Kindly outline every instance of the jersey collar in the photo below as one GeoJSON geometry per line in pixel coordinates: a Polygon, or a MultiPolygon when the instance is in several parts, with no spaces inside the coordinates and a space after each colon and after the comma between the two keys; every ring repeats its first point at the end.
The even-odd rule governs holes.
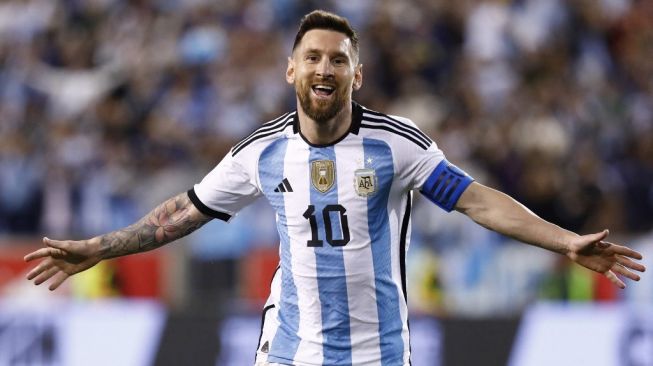
{"type": "Polygon", "coordinates": [[[349,131],[332,143],[320,145],[313,144],[308,141],[301,133],[299,128],[299,124],[297,110],[295,110],[295,118],[293,118],[293,133],[299,134],[304,141],[311,146],[316,147],[325,147],[334,145],[343,140],[349,133],[353,134],[358,135],[360,129],[362,118],[363,112],[363,108],[359,104],[352,100],[352,119],[349,131]]]}

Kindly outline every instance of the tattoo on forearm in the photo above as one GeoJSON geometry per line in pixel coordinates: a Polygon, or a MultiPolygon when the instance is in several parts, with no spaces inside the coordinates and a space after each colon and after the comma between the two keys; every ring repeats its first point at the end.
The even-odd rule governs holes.
{"type": "Polygon", "coordinates": [[[106,234],[101,237],[101,244],[104,258],[111,258],[128,254],[151,250],[187,235],[198,229],[212,219],[203,215],[192,216],[190,209],[193,205],[186,193],[181,193],[175,197],[171,198],[160,205],[134,224],[123,229],[106,234]]]}

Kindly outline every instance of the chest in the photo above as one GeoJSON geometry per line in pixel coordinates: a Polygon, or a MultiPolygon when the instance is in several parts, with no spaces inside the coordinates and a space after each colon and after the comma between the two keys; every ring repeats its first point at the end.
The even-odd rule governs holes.
{"type": "Polygon", "coordinates": [[[262,191],[276,212],[280,225],[287,227],[294,237],[305,237],[308,246],[321,246],[326,241],[333,246],[344,246],[351,240],[368,237],[367,230],[362,229],[361,233],[357,234],[357,228],[366,227],[368,222],[384,218],[387,214],[387,207],[395,180],[396,172],[390,147],[383,141],[362,139],[358,141],[339,144],[327,147],[314,147],[297,145],[292,141],[281,142],[278,147],[263,153],[259,162],[259,178],[262,191]]]}
{"type": "Polygon", "coordinates": [[[384,141],[369,139],[360,140],[326,147],[313,147],[287,140],[262,154],[259,163],[259,180],[262,191],[274,206],[280,196],[316,204],[322,203],[329,204],[354,201],[366,201],[380,195],[386,194],[393,182],[396,172],[390,147],[384,141]]]}

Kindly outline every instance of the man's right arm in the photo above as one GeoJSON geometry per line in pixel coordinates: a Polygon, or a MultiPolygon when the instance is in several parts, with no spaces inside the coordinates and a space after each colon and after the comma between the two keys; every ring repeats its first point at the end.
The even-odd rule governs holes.
{"type": "Polygon", "coordinates": [[[196,230],[212,219],[198,210],[191,201],[186,193],[181,193],[159,205],[137,222],[125,228],[87,240],[77,241],[61,241],[44,238],[45,247],[37,250],[25,256],[25,261],[31,261],[39,258],[43,259],[37,266],[28,273],[27,278],[38,285],[54,277],[49,287],[53,291],[71,275],[90,268],[102,260],[152,250],[185,236],[196,230]]]}
{"type": "Polygon", "coordinates": [[[125,228],[91,239],[98,241],[102,259],[106,259],[151,250],[183,237],[198,229],[212,219],[198,210],[190,200],[187,193],[182,193],[169,199],[158,206],[136,223],[125,228]]]}

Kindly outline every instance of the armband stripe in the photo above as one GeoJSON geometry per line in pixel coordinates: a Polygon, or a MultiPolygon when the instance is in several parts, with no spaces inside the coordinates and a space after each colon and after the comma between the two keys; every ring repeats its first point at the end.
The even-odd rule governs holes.
{"type": "Polygon", "coordinates": [[[462,179],[456,179],[455,183],[452,185],[443,200],[448,202],[455,191],[462,181],[462,179]]]}
{"type": "Polygon", "coordinates": [[[447,173],[442,172],[435,183],[432,187],[428,194],[432,196],[435,194],[436,190],[440,185],[441,182],[444,178],[446,174],[447,173]]]}
{"type": "Polygon", "coordinates": [[[427,179],[420,192],[431,201],[446,211],[451,211],[455,207],[456,203],[464,191],[474,180],[474,179],[454,165],[450,163],[445,159],[439,163],[436,168],[427,179]]]}
{"type": "Polygon", "coordinates": [[[193,187],[187,193],[190,200],[197,209],[202,213],[208,216],[219,219],[226,222],[230,220],[231,215],[227,213],[214,210],[205,205],[199,198],[196,194],[193,187]]]}
{"type": "Polygon", "coordinates": [[[438,187],[438,194],[433,198],[437,201],[442,202],[441,200],[443,196],[448,190],[450,187],[450,182],[452,181],[451,176],[447,176],[445,181],[442,185],[438,187]]]}

